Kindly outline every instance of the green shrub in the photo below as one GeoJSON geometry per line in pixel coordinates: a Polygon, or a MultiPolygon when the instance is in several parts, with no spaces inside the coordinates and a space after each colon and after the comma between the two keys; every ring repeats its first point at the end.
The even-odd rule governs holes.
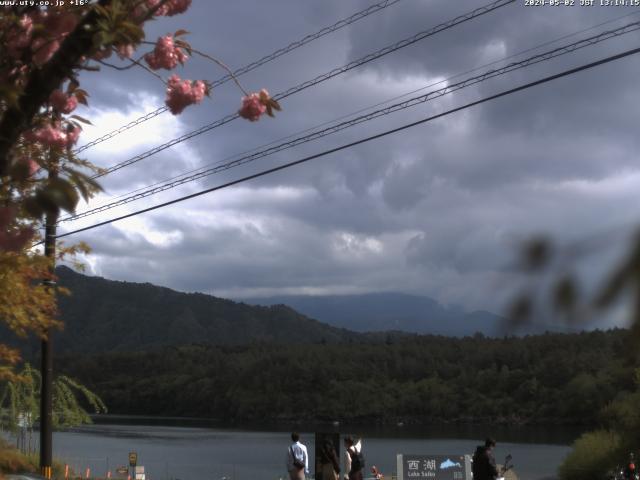
{"type": "Polygon", "coordinates": [[[608,471],[622,459],[626,458],[624,454],[624,450],[620,436],[612,432],[600,430],[583,434],[573,445],[573,449],[561,465],[558,472],[561,480],[602,480],[608,471]]]}

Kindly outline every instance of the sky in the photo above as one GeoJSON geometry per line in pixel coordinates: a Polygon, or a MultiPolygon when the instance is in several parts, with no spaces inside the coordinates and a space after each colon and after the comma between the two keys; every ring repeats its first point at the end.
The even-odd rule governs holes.
{"type": "MultiPolygon", "coordinates": [[[[564,248],[588,245],[585,256],[563,258],[553,270],[556,276],[568,271],[579,273],[587,290],[596,288],[621,258],[640,219],[634,206],[640,201],[639,137],[640,113],[640,56],[636,55],[437,119],[255,180],[65,238],[66,242],[85,240],[94,250],[85,258],[87,273],[117,280],[147,282],[189,292],[197,291],[234,299],[285,294],[335,294],[398,292],[429,296],[443,304],[501,313],[518,292],[538,283],[516,267],[521,244],[542,234],[564,248]]],[[[640,9],[629,6],[549,6],[530,6],[520,0],[423,40],[284,99],[276,118],[250,122],[240,118],[100,179],[106,192],[78,207],[78,212],[109,202],[113,198],[286,137],[422,88],[416,95],[640,19],[640,9]]],[[[238,0],[231,2],[195,0],[186,14],[149,23],[147,41],[183,28],[191,45],[236,69],[375,3],[358,0],[325,0],[321,2],[238,0]]],[[[211,187],[415,121],[546,76],[640,46],[638,31],[462,89],[422,104],[117,208],[61,225],[60,233],[70,231],[211,187]]],[[[401,0],[395,4],[264,65],[238,79],[246,90],[277,93],[486,4],[475,0],[401,0]]],[[[84,72],[80,82],[90,94],[90,108],[79,113],[91,119],[79,143],[84,144],[163,105],[165,86],[140,67],[121,72],[104,66],[100,73],[84,72]]],[[[108,167],[237,111],[243,93],[231,81],[213,90],[211,98],[175,117],[166,112],[82,153],[100,167],[108,167]]],[[[194,57],[176,71],[182,78],[216,80],[226,73],[209,60],[194,57]]],[[[605,321],[620,323],[625,315],[613,315],[605,321]]]]}

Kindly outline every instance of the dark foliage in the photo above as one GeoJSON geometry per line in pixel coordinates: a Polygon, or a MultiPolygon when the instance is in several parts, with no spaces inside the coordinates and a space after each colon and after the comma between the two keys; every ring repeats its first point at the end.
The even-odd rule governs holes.
{"type": "Polygon", "coordinates": [[[635,390],[633,369],[622,353],[627,330],[573,334],[549,334],[519,338],[491,339],[478,335],[461,339],[431,336],[392,339],[376,343],[280,345],[257,343],[241,346],[195,345],[159,348],[149,351],[121,352],[89,356],[69,355],[57,361],[59,370],[80,380],[102,397],[112,413],[202,417],[233,421],[323,421],[330,420],[380,422],[473,422],[599,424],[601,409],[623,393],[635,390]]]}

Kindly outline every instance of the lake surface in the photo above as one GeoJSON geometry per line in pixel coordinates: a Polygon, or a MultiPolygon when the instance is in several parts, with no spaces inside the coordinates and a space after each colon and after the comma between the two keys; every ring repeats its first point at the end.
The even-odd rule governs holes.
{"type": "MultiPolygon", "coordinates": [[[[135,451],[138,455],[138,465],[144,465],[148,480],[219,480],[223,478],[234,480],[262,479],[273,480],[286,477],[284,463],[290,435],[280,429],[254,430],[189,426],[98,424],[82,427],[71,431],[54,433],[54,456],[67,462],[75,471],[83,473],[90,467],[92,476],[105,476],[109,470],[114,476],[117,466],[128,465],[128,452],[135,451]]],[[[395,475],[396,454],[471,454],[484,436],[491,435],[497,439],[496,458],[500,463],[507,454],[512,454],[516,472],[521,480],[534,480],[554,478],[558,466],[570,450],[569,443],[579,434],[574,430],[554,428],[487,429],[480,427],[442,427],[358,429],[340,427],[341,434],[354,433],[363,437],[363,449],[368,469],[374,464],[388,477],[395,475]]],[[[300,428],[301,440],[308,446],[311,462],[314,456],[314,437],[311,429],[300,428]]]]}

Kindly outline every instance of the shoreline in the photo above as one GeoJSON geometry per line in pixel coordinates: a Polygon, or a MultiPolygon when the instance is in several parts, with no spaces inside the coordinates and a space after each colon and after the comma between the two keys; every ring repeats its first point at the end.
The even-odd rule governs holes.
{"type": "MultiPolygon", "coordinates": [[[[335,432],[341,435],[356,434],[377,438],[449,439],[460,438],[479,441],[489,436],[499,437],[502,442],[556,445],[571,445],[579,436],[587,431],[589,427],[569,425],[535,425],[472,423],[402,424],[371,424],[354,422],[334,424],[329,422],[304,422],[282,421],[260,422],[223,422],[218,420],[194,417],[166,417],[109,414],[105,415],[92,415],[93,427],[108,426],[131,426],[189,428],[195,428],[242,432],[247,431],[291,433],[291,431],[308,432],[335,432]]],[[[76,432],[91,429],[90,425],[73,428],[76,432]]]]}

